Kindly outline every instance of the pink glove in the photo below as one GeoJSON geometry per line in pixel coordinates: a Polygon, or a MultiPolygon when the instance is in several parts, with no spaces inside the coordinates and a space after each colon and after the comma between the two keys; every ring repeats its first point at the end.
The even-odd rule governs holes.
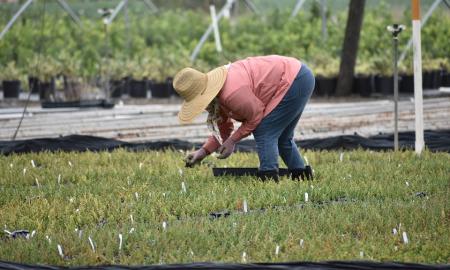
{"type": "Polygon", "coordinates": [[[229,138],[219,147],[218,152],[220,155],[216,158],[223,159],[227,158],[233,153],[235,146],[235,142],[230,138],[229,138]]]}
{"type": "Polygon", "coordinates": [[[186,165],[186,167],[192,167],[197,164],[207,156],[205,149],[201,148],[200,149],[196,151],[189,154],[188,155],[185,159],[186,165]]]}

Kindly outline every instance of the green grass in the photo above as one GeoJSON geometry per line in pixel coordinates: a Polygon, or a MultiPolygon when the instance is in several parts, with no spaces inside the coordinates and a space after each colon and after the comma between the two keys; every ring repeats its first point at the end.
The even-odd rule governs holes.
{"type": "MultiPolygon", "coordinates": [[[[207,165],[185,170],[182,159],[185,154],[176,151],[135,153],[119,150],[111,153],[47,153],[6,156],[0,156],[0,226],[10,231],[19,229],[36,230],[36,235],[30,239],[9,239],[5,236],[0,237],[0,259],[14,262],[66,265],[184,263],[198,261],[242,262],[242,252],[247,253],[247,262],[258,262],[344,260],[364,260],[439,263],[450,263],[450,154],[424,152],[419,158],[414,152],[386,153],[363,151],[344,152],[342,163],[339,159],[340,152],[306,152],[306,156],[315,169],[315,180],[311,182],[294,182],[284,178],[277,184],[273,182],[260,182],[250,177],[236,178],[215,178],[207,165]],[[212,220],[208,217],[209,213],[226,209],[234,213],[230,217],[212,220]],[[253,211],[248,214],[239,213],[245,199],[250,210],[265,208],[265,212],[253,211]],[[56,244],[62,245],[65,258],[59,257],[56,244]],[[404,244],[401,234],[406,231],[410,243],[404,244]],[[88,239],[89,235],[95,243],[95,252],[91,249],[88,239]],[[119,252],[119,233],[123,235],[123,247],[119,252]],[[333,203],[318,204],[323,201],[332,201],[339,198],[347,199],[333,203]],[[186,183],[187,193],[182,193],[181,182],[186,183]],[[425,197],[417,197],[416,192],[425,192],[425,197]],[[83,233],[80,239],[75,229],[81,229],[83,233]],[[309,202],[304,201],[305,192],[309,193],[309,202]],[[392,235],[393,228],[399,230],[400,234],[392,235]],[[167,222],[167,229],[163,231],[162,222],[167,222]],[[31,160],[35,161],[36,167],[32,167],[31,160]],[[278,244],[279,254],[274,253],[278,244]],[[45,237],[50,236],[51,244],[45,237]]],[[[257,155],[238,153],[223,162],[209,157],[208,162],[217,166],[258,166],[257,155]]]]}

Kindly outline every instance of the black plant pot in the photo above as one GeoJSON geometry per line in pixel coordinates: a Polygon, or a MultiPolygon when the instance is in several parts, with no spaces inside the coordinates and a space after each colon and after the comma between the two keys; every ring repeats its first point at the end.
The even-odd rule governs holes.
{"type": "Polygon", "coordinates": [[[392,95],[393,93],[394,86],[393,85],[394,81],[392,76],[387,76],[379,75],[375,77],[375,92],[380,93],[384,95],[392,95]]]}
{"type": "Polygon", "coordinates": [[[363,97],[370,97],[372,93],[373,89],[372,85],[372,76],[366,75],[362,75],[354,78],[353,85],[353,91],[351,92],[358,93],[363,97]]]}
{"type": "Polygon", "coordinates": [[[329,78],[319,76],[317,77],[316,78],[316,86],[315,91],[318,96],[330,96],[335,94],[335,92],[337,84],[337,77],[329,78]]]}
{"type": "Polygon", "coordinates": [[[171,95],[179,97],[177,96],[179,96],[178,91],[177,93],[173,86],[173,78],[169,77],[166,80],[167,86],[169,90],[170,94],[171,95]]]}
{"type": "Polygon", "coordinates": [[[450,87],[450,72],[448,71],[443,71],[441,74],[441,86],[444,87],[450,87]]]}
{"type": "Polygon", "coordinates": [[[399,83],[399,92],[404,93],[414,93],[414,77],[413,75],[403,74],[404,75],[400,75],[401,79],[399,83]]]}
{"type": "Polygon", "coordinates": [[[54,100],[55,96],[55,82],[53,78],[50,82],[39,82],[39,90],[40,100],[50,101],[54,100]]]}
{"type": "Polygon", "coordinates": [[[4,81],[2,82],[3,92],[4,98],[18,98],[19,96],[21,86],[21,82],[18,80],[14,80],[10,81],[4,81]]]}
{"type": "Polygon", "coordinates": [[[41,91],[39,90],[40,86],[39,79],[35,77],[29,77],[28,80],[29,87],[30,91],[34,94],[37,94],[41,91]]]}
{"type": "Polygon", "coordinates": [[[131,80],[130,83],[130,91],[129,93],[130,97],[139,98],[147,98],[147,89],[148,87],[147,80],[131,80]]]}
{"type": "Polygon", "coordinates": [[[165,82],[156,82],[151,85],[151,88],[152,98],[167,98],[171,96],[171,89],[170,89],[168,84],[167,81],[165,82]]]}
{"type": "Polygon", "coordinates": [[[113,80],[112,82],[111,80],[110,91],[110,96],[113,98],[120,98],[122,95],[124,91],[124,86],[125,84],[124,80],[113,80]]]}
{"type": "Polygon", "coordinates": [[[426,89],[437,89],[440,87],[441,81],[441,71],[439,70],[434,70],[430,71],[427,71],[423,73],[423,88],[426,89]]]}
{"type": "Polygon", "coordinates": [[[122,94],[127,95],[129,95],[130,94],[131,82],[132,79],[130,77],[126,77],[122,80],[124,81],[123,90],[122,94]]]}

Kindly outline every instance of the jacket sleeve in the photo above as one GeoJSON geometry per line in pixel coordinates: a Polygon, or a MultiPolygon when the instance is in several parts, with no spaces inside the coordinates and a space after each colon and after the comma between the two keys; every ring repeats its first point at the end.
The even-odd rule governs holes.
{"type": "Polygon", "coordinates": [[[237,142],[251,134],[253,130],[257,127],[262,120],[265,106],[251,91],[247,91],[247,89],[238,89],[228,98],[226,106],[232,111],[232,113],[242,119],[242,125],[231,135],[231,139],[235,142],[237,142]]]}
{"type": "MultiPolygon", "coordinates": [[[[229,138],[231,134],[234,129],[234,126],[232,120],[227,115],[223,113],[223,110],[221,110],[221,120],[218,124],[220,135],[223,141],[224,141],[229,138]]],[[[207,140],[202,147],[205,149],[208,154],[210,154],[215,151],[219,148],[221,144],[220,143],[213,135],[210,135],[207,140]]]]}

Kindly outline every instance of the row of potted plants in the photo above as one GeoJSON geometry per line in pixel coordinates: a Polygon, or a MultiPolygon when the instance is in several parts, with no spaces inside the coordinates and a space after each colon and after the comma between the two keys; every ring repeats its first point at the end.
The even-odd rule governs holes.
{"type": "MultiPolygon", "coordinates": [[[[382,57],[378,56],[370,59],[360,59],[356,67],[352,90],[353,93],[358,93],[362,96],[369,96],[373,93],[378,93],[388,95],[393,94],[393,65],[387,57],[382,57]]],[[[336,59],[331,59],[323,55],[317,57],[312,65],[313,69],[316,74],[316,95],[334,95],[337,83],[337,79],[339,68],[339,61],[336,59]]],[[[441,86],[446,87],[450,87],[450,60],[445,58],[439,58],[435,59],[424,59],[422,69],[423,69],[422,80],[424,89],[436,89],[441,86]]],[[[412,64],[412,60],[407,58],[398,66],[399,78],[399,91],[402,93],[412,93],[414,89],[414,80],[412,64]]]]}
{"type": "MultiPolygon", "coordinates": [[[[123,94],[138,98],[146,98],[149,91],[153,98],[167,98],[177,93],[173,89],[171,77],[161,78],[156,64],[146,59],[125,62],[119,61],[107,61],[101,73],[101,88],[105,86],[104,82],[108,81],[111,98],[120,98],[123,94]]],[[[5,98],[17,98],[20,92],[24,86],[22,82],[27,80],[28,86],[27,90],[33,93],[39,93],[41,99],[48,100],[55,96],[56,86],[56,81],[61,82],[61,87],[67,100],[76,100],[81,95],[75,92],[82,79],[75,76],[71,69],[76,68],[76,64],[66,66],[61,70],[57,61],[46,58],[44,64],[36,64],[29,70],[26,78],[14,62],[10,62],[0,70],[0,77],[5,98]]],[[[352,92],[365,96],[369,96],[373,93],[388,95],[393,94],[393,78],[392,73],[384,72],[390,68],[384,68],[383,72],[376,74],[367,68],[367,64],[357,66],[353,84],[352,92]]],[[[424,61],[424,70],[422,78],[424,89],[436,89],[441,86],[450,87],[450,66],[447,59],[438,59],[431,61],[424,61]]],[[[334,95],[336,86],[339,65],[337,60],[329,60],[327,65],[323,65],[319,62],[312,63],[313,69],[316,74],[316,89],[314,94],[320,96],[329,96],[334,95]]],[[[407,72],[401,67],[399,77],[399,92],[412,93],[414,88],[414,78],[412,72],[407,72]]]]}

